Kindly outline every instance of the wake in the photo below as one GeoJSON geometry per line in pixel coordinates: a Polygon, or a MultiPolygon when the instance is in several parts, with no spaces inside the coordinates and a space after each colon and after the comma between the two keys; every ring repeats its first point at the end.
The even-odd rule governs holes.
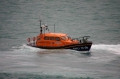
{"type": "MultiPolygon", "coordinates": [[[[100,50],[98,51],[103,50],[110,52],[108,51],[110,51],[114,53],[115,54],[116,54],[120,55],[120,44],[114,45],[100,44],[94,44],[93,46],[92,44],[91,51],[91,52],[95,50],[100,50]]],[[[12,47],[11,51],[12,49],[12,51],[16,51],[29,52],[36,52],[44,50],[47,50],[45,49],[36,48],[28,46],[25,44],[24,44],[20,46],[12,47]]]]}
{"type": "Polygon", "coordinates": [[[114,54],[119,54],[120,56],[120,44],[115,45],[111,45],[101,44],[95,44],[97,45],[92,45],[91,49],[94,50],[100,50],[113,51],[114,54]]]}
{"type": "Polygon", "coordinates": [[[28,46],[25,44],[21,45],[23,46],[16,46],[12,47],[11,51],[12,50],[13,51],[17,51],[30,52],[36,52],[41,50],[41,49],[28,46]]]}

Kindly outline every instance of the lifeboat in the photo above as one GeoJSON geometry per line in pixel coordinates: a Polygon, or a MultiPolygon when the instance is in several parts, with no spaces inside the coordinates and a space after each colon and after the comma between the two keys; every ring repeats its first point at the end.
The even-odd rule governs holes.
{"type": "Polygon", "coordinates": [[[68,49],[80,51],[89,51],[92,45],[92,42],[90,41],[87,40],[91,37],[89,36],[85,36],[77,38],[72,38],[66,34],[65,33],[61,33],[49,32],[48,26],[46,25],[42,25],[41,27],[41,19],[40,21],[40,34],[38,36],[31,38],[29,38],[27,39],[28,43],[27,45],[33,47],[44,49],[68,49]]]}

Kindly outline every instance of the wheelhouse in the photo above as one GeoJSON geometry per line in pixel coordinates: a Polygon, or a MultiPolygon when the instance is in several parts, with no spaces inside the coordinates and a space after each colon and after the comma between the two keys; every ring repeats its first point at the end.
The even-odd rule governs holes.
{"type": "Polygon", "coordinates": [[[68,34],[60,33],[47,33],[45,34],[40,34],[37,38],[36,45],[39,46],[51,46],[49,47],[53,46],[51,47],[55,46],[54,47],[67,45],[71,44],[78,43],[77,41],[72,41],[72,39],[68,36],[66,35],[68,34]]]}

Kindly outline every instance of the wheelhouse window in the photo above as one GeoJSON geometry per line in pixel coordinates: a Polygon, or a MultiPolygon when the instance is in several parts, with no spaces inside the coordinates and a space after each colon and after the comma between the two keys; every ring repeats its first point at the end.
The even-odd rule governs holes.
{"type": "Polygon", "coordinates": [[[56,42],[57,41],[60,41],[60,38],[59,37],[55,37],[56,42]]]}
{"type": "Polygon", "coordinates": [[[45,35],[44,40],[51,40],[60,41],[60,38],[58,37],[50,37],[46,36],[45,35]]]}
{"type": "Polygon", "coordinates": [[[54,37],[49,37],[49,40],[54,40],[54,37]]]}
{"type": "Polygon", "coordinates": [[[61,37],[62,40],[66,40],[66,37],[64,36],[61,37]]]}
{"type": "Polygon", "coordinates": [[[44,40],[49,40],[49,38],[50,37],[46,36],[45,35],[44,40]]]}
{"type": "Polygon", "coordinates": [[[67,40],[72,38],[69,36],[62,36],[61,39],[63,40],[67,40]]]}
{"type": "Polygon", "coordinates": [[[69,37],[70,36],[65,36],[68,41],[69,37]]]}

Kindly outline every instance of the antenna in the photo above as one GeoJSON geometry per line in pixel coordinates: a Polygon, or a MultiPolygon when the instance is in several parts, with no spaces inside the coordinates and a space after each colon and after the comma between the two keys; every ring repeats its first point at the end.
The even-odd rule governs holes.
{"type": "Polygon", "coordinates": [[[54,34],[55,32],[55,23],[54,25],[54,34]]]}
{"type": "Polygon", "coordinates": [[[39,15],[40,26],[41,28],[41,22],[40,17],[39,15]]]}
{"type": "Polygon", "coordinates": [[[40,27],[40,34],[42,34],[42,30],[41,23],[40,17],[39,15],[40,27]]]}

